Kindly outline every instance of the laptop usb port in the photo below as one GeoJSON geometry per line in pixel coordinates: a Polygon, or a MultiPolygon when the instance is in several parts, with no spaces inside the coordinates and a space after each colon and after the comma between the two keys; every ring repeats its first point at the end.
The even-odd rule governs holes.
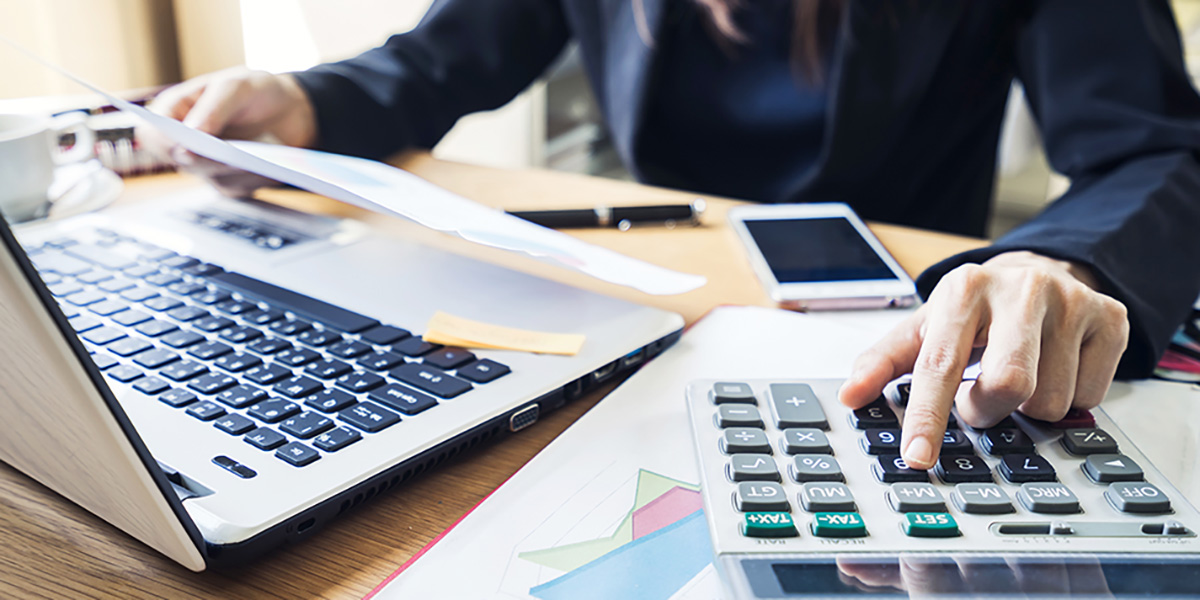
{"type": "Polygon", "coordinates": [[[613,375],[620,363],[620,361],[614,361],[598,369],[594,372],[592,377],[594,382],[599,383],[605,381],[613,375]]]}
{"type": "Polygon", "coordinates": [[[641,348],[630,353],[620,360],[620,367],[623,369],[635,366],[641,363],[643,359],[643,351],[641,348]]]}

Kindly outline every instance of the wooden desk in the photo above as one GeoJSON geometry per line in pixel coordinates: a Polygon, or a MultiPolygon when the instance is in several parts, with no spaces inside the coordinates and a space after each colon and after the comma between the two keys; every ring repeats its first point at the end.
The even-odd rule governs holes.
{"type": "MultiPolygon", "coordinates": [[[[521,435],[453,461],[364,506],[305,543],[278,552],[239,572],[193,574],[10,468],[0,465],[0,598],[360,598],[493,490],[606,393],[603,389],[551,414],[521,435]]],[[[711,198],[703,227],[682,229],[586,230],[575,232],[580,238],[674,269],[707,275],[709,285],[680,296],[656,297],[610,285],[542,263],[484,249],[389,218],[300,193],[274,191],[266,194],[271,200],[306,209],[361,218],[375,226],[479,257],[617,296],[679,312],[691,323],[719,304],[771,305],[756,281],[733,233],[724,226],[725,211],[736,203],[711,198]]],[[[399,164],[441,186],[481,202],[512,209],[687,202],[692,195],[633,184],[536,170],[502,171],[445,162],[420,154],[401,158],[399,164]]],[[[914,274],[947,255],[982,245],[983,241],[881,225],[871,227],[904,267],[914,274]]],[[[197,183],[186,176],[157,176],[129,182],[125,201],[149,201],[197,183]]]]}

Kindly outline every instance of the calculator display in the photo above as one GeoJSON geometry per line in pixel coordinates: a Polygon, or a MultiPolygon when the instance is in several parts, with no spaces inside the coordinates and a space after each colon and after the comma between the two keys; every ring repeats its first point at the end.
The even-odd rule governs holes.
{"type": "Polygon", "coordinates": [[[926,597],[1022,597],[1029,598],[1074,596],[1116,598],[1139,597],[1191,597],[1200,595],[1200,559],[1160,556],[1108,555],[1045,556],[1027,555],[963,555],[920,556],[892,555],[868,557],[843,557],[809,560],[747,560],[742,563],[751,586],[759,597],[903,597],[908,595],[926,597]]]}

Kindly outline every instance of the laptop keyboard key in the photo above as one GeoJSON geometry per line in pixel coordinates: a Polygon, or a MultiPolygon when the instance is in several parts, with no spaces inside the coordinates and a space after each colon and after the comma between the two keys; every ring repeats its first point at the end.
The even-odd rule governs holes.
{"type": "Polygon", "coordinates": [[[66,301],[73,305],[82,307],[101,302],[108,297],[102,292],[91,290],[93,291],[84,291],[67,296],[66,301]]]}
{"type": "Polygon", "coordinates": [[[350,365],[341,361],[329,359],[323,359],[309,365],[306,369],[306,373],[320,379],[329,380],[337,378],[345,374],[349,373],[352,369],[350,365]]]}
{"type": "Polygon", "coordinates": [[[188,322],[197,320],[211,315],[208,311],[194,306],[181,306],[167,312],[167,316],[182,322],[188,322]]]}
{"type": "Polygon", "coordinates": [[[343,391],[330,388],[321,391],[306,398],[304,403],[310,407],[328,413],[338,412],[350,406],[354,405],[357,401],[354,396],[343,391]]]}
{"type": "Polygon", "coordinates": [[[125,333],[117,329],[105,326],[93,329],[81,335],[84,340],[96,345],[102,346],[127,337],[125,333]]]}
{"type": "Polygon", "coordinates": [[[155,319],[151,319],[137,326],[134,330],[148,337],[158,337],[178,330],[178,327],[172,323],[155,319]]]}
{"type": "Polygon", "coordinates": [[[156,395],[170,388],[166,382],[156,377],[143,377],[133,385],[135,389],[147,395],[156,395]]]}
{"type": "Polygon", "coordinates": [[[335,452],[352,444],[360,440],[362,436],[359,432],[344,426],[340,426],[322,434],[315,439],[313,443],[318,449],[328,452],[335,452]]]}
{"type": "Polygon", "coordinates": [[[209,290],[200,294],[193,296],[193,300],[204,305],[215,305],[231,299],[231,295],[226,292],[218,290],[209,290]]]}
{"type": "Polygon", "coordinates": [[[292,371],[281,366],[270,364],[266,364],[262,366],[254,368],[244,374],[245,378],[259,385],[270,385],[292,376],[292,371]]]}
{"type": "Polygon", "coordinates": [[[267,427],[261,427],[250,432],[244,437],[244,441],[263,450],[270,450],[281,446],[286,440],[285,436],[267,427]]]}
{"type": "Polygon", "coordinates": [[[510,368],[498,362],[488,359],[480,359],[475,362],[458,368],[457,375],[465,379],[479,383],[487,383],[499,378],[511,372],[510,368]]]}
{"type": "Polygon", "coordinates": [[[429,396],[398,384],[391,384],[370,393],[370,398],[397,410],[406,415],[415,415],[437,405],[437,401],[429,396]]]}
{"type": "Polygon", "coordinates": [[[183,306],[183,302],[174,298],[163,296],[158,296],[145,301],[143,305],[157,312],[163,312],[175,309],[179,307],[183,306]]]}
{"type": "Polygon", "coordinates": [[[363,356],[358,359],[358,364],[364,368],[376,371],[387,371],[397,366],[405,363],[405,359],[400,355],[389,352],[380,352],[376,351],[363,356]]]}
{"type": "Polygon", "coordinates": [[[48,284],[47,286],[52,295],[60,298],[83,291],[83,287],[74,282],[68,281],[63,281],[53,284],[48,284]]]}
{"type": "Polygon", "coordinates": [[[339,341],[343,339],[341,335],[324,329],[309,329],[296,337],[297,341],[309,346],[318,347],[324,347],[339,341]]]}
{"type": "Polygon", "coordinates": [[[120,292],[120,297],[131,302],[143,302],[159,296],[158,292],[150,288],[139,286],[135,286],[120,292]]]}
{"type": "Polygon", "coordinates": [[[189,391],[177,389],[172,389],[159,396],[159,400],[171,406],[176,408],[188,405],[197,400],[197,396],[189,391]]]}
{"type": "Polygon", "coordinates": [[[241,408],[268,399],[268,393],[264,390],[245,384],[241,384],[222,391],[216,397],[217,400],[225,404],[234,408],[241,408]]]}
{"type": "Polygon", "coordinates": [[[316,380],[303,376],[294,376],[277,383],[274,388],[274,391],[290,398],[299,398],[309,396],[316,393],[324,388],[323,384],[316,380]]]}
{"type": "Polygon", "coordinates": [[[434,367],[414,363],[403,365],[391,371],[389,375],[403,382],[422,390],[443,398],[453,398],[473,388],[471,384],[434,367]]]}
{"type": "Polygon", "coordinates": [[[369,391],[383,385],[385,380],[381,377],[370,373],[359,371],[347,373],[339,377],[336,382],[337,386],[355,393],[361,393],[369,391]]]}
{"type": "Polygon", "coordinates": [[[237,326],[223,331],[219,334],[221,338],[229,342],[239,344],[248,343],[264,336],[261,332],[253,328],[245,326],[237,326]]]}
{"type": "Polygon", "coordinates": [[[214,366],[226,371],[234,373],[239,373],[258,366],[262,364],[262,359],[254,355],[244,353],[237,352],[224,355],[214,362],[214,366]]]}
{"type": "Polygon", "coordinates": [[[433,351],[442,346],[426,342],[419,336],[413,336],[391,346],[393,350],[402,354],[413,357],[418,357],[433,351]]]}
{"type": "Polygon", "coordinates": [[[273,309],[257,309],[246,313],[242,316],[246,321],[256,325],[266,325],[284,318],[285,314],[282,310],[273,309]]]}
{"type": "Polygon", "coordinates": [[[268,423],[274,423],[287,418],[299,412],[301,409],[299,405],[291,401],[280,399],[270,399],[252,405],[247,411],[250,416],[268,423]]]}
{"type": "Polygon", "coordinates": [[[108,299],[95,303],[91,304],[87,307],[89,311],[102,316],[110,316],[126,310],[130,307],[126,302],[116,300],[108,299]]]}
{"type": "Polygon", "coordinates": [[[277,338],[267,337],[254,342],[247,347],[247,349],[258,354],[265,356],[276,354],[283,351],[292,349],[292,344],[288,341],[277,338]]]}
{"type": "Polygon", "coordinates": [[[358,428],[371,433],[379,432],[400,421],[400,416],[371,402],[362,402],[343,410],[339,414],[339,418],[358,428]]]}
{"type": "Polygon", "coordinates": [[[411,332],[403,329],[391,326],[379,326],[363,332],[361,335],[362,339],[374,344],[381,345],[389,345],[411,336],[411,332]]]}
{"type": "Polygon", "coordinates": [[[207,395],[213,395],[237,385],[237,380],[227,375],[215,373],[212,373],[195,378],[188,384],[188,388],[199,393],[207,395]]]}
{"type": "Polygon", "coordinates": [[[240,435],[255,429],[256,425],[254,421],[244,416],[236,414],[228,414],[216,420],[214,426],[218,429],[232,435],[240,435]]]}
{"type": "Polygon", "coordinates": [[[327,351],[331,354],[340,358],[347,359],[353,359],[366,354],[372,351],[371,346],[362,342],[351,340],[343,340],[328,347],[327,351]]]}
{"type": "Polygon", "coordinates": [[[297,442],[291,442],[276,450],[275,456],[297,467],[302,467],[312,463],[320,458],[320,453],[304,444],[297,442]]]}
{"type": "Polygon", "coordinates": [[[191,324],[195,328],[205,332],[212,333],[220,331],[236,325],[234,321],[225,317],[217,316],[207,316],[196,320],[191,324]]]}
{"type": "Polygon", "coordinates": [[[231,299],[218,303],[215,308],[219,311],[231,315],[242,315],[258,309],[258,305],[250,302],[231,299]]]}
{"type": "Polygon", "coordinates": [[[182,277],[175,273],[171,272],[159,272],[157,271],[144,277],[144,281],[152,285],[160,287],[167,287],[182,282],[182,277]]]}
{"type": "Polygon", "coordinates": [[[262,298],[278,308],[286,309],[306,319],[315,320],[335,329],[352,333],[360,332],[380,325],[378,321],[319,300],[277,286],[235,273],[223,273],[209,278],[217,284],[252,297],[262,298]]]}
{"type": "Polygon", "coordinates": [[[311,324],[305,321],[297,319],[288,319],[290,320],[277,321],[270,326],[271,330],[283,336],[293,336],[303,332],[311,328],[311,324]]]}
{"type": "Polygon", "coordinates": [[[300,439],[308,439],[327,431],[333,427],[333,421],[317,412],[306,411],[282,421],[279,427],[284,432],[300,439]]]}
{"type": "Polygon", "coordinates": [[[140,378],[143,376],[143,372],[134,367],[126,365],[122,365],[110,369],[105,372],[106,375],[115,380],[124,383],[128,383],[140,378]]]}
{"type": "Polygon", "coordinates": [[[92,355],[93,362],[99,370],[103,371],[119,364],[118,360],[106,353],[97,353],[92,355]]]}
{"type": "Polygon", "coordinates": [[[199,283],[191,282],[179,282],[167,286],[167,289],[173,293],[182,296],[190,296],[200,294],[210,290],[207,286],[199,283]]]}
{"type": "Polygon", "coordinates": [[[182,382],[207,373],[208,369],[205,365],[188,360],[181,361],[171,364],[159,371],[160,374],[174,381],[182,382]]]}
{"type": "Polygon", "coordinates": [[[202,342],[206,341],[205,337],[194,332],[180,330],[169,334],[161,338],[161,341],[168,346],[178,349],[186,348],[202,342]]]}
{"type": "Polygon", "coordinates": [[[122,357],[129,357],[149,349],[153,346],[150,343],[136,338],[128,338],[128,337],[111,344],[107,347],[110,352],[122,357]]]}
{"type": "Polygon", "coordinates": [[[223,343],[215,341],[206,341],[206,342],[193,347],[187,353],[198,359],[207,361],[216,359],[225,355],[233,351],[233,348],[223,343]]]}
{"type": "Polygon", "coordinates": [[[135,363],[148,369],[157,369],[180,359],[178,354],[165,349],[154,349],[142,353],[134,359],[135,363]]]}
{"type": "Polygon", "coordinates": [[[113,321],[119,324],[128,327],[132,327],[149,321],[153,318],[144,312],[136,310],[127,310],[118,313],[112,317],[113,321]]]}
{"type": "Polygon", "coordinates": [[[471,362],[476,359],[475,355],[466,350],[458,348],[444,348],[430,353],[424,357],[424,362],[445,370],[451,370],[471,362]]]}
{"type": "Polygon", "coordinates": [[[79,316],[69,319],[69,321],[73,329],[78,333],[83,333],[97,328],[101,326],[102,322],[92,317],[84,315],[79,315],[79,316]]]}
{"type": "Polygon", "coordinates": [[[283,365],[294,368],[302,367],[321,358],[321,355],[315,351],[305,348],[295,348],[281,352],[273,357],[274,359],[283,365]]]}
{"type": "Polygon", "coordinates": [[[226,414],[225,409],[216,403],[208,401],[199,401],[185,410],[188,414],[202,421],[211,421],[226,414]]]}
{"type": "Polygon", "coordinates": [[[78,282],[86,284],[97,284],[114,278],[110,272],[102,270],[94,270],[80,275],[76,279],[78,282]]]}

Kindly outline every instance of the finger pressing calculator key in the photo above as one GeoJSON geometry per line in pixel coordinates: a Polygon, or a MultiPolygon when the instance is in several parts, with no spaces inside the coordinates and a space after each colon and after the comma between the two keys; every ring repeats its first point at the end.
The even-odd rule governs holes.
{"type": "Polygon", "coordinates": [[[854,594],[895,577],[919,577],[922,584],[962,590],[965,563],[971,571],[988,570],[989,594],[1021,596],[1030,582],[1066,590],[1075,582],[1054,581],[1054,573],[1072,573],[1073,560],[1090,573],[1088,583],[1118,592],[1130,583],[1103,579],[1107,575],[1151,568],[1168,570],[1171,582],[1151,583],[1139,578],[1136,592],[1193,588],[1200,597],[1200,513],[1125,436],[1101,408],[1066,423],[1045,423],[1014,414],[986,428],[974,428],[951,413],[934,469],[911,469],[900,455],[905,410],[893,385],[873,404],[854,410],[837,402],[840,379],[693,381],[686,393],[712,547],[731,598],[772,598],[854,594]]]}

